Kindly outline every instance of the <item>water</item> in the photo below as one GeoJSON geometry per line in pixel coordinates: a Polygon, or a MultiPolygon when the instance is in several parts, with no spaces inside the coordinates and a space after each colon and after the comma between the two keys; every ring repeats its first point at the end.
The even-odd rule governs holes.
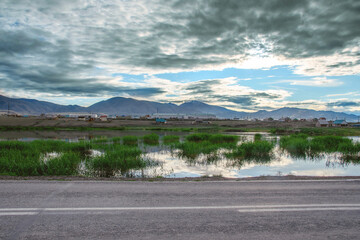
{"type": "Polygon", "coordinates": [[[260,176],[282,176],[286,175],[303,176],[360,176],[360,164],[344,163],[341,159],[341,154],[337,153],[333,154],[325,154],[320,158],[315,159],[303,158],[296,159],[281,151],[277,145],[273,152],[273,156],[270,162],[266,163],[258,163],[250,161],[242,163],[238,161],[224,158],[212,163],[206,162],[206,157],[202,155],[194,161],[190,162],[188,160],[180,158],[170,151],[166,151],[152,152],[144,154],[144,158],[162,163],[158,166],[147,168],[145,171],[145,176],[155,177],[160,176],[173,178],[211,176],[219,176],[231,178],[257,177],[260,176]]]}
{"type": "MultiPolygon", "coordinates": [[[[324,154],[317,158],[292,158],[286,151],[282,151],[277,144],[273,151],[271,159],[265,162],[247,161],[240,161],[227,159],[219,153],[220,159],[209,159],[209,155],[201,155],[194,160],[179,157],[177,149],[172,150],[168,147],[163,145],[155,146],[151,146],[141,145],[140,148],[144,151],[143,158],[151,163],[151,166],[141,170],[131,170],[123,176],[134,177],[154,177],[177,178],[188,177],[219,176],[231,178],[257,177],[260,176],[282,176],[286,175],[305,176],[360,176],[360,164],[346,163],[341,159],[342,155],[340,153],[324,154]]],[[[60,139],[71,142],[83,139],[90,139],[102,136],[113,137],[124,136],[128,135],[141,136],[151,133],[151,131],[94,131],[90,132],[62,131],[60,132],[42,131],[36,132],[30,131],[28,132],[12,132],[5,137],[6,133],[0,133],[0,139],[30,141],[36,139],[60,139]]],[[[255,133],[237,133],[226,133],[240,136],[241,141],[252,141],[255,133]]],[[[165,135],[179,135],[182,139],[189,133],[179,132],[155,132],[161,137],[165,135]]],[[[264,139],[279,139],[279,136],[271,136],[266,133],[262,133],[264,139]]],[[[356,142],[360,142],[360,137],[349,137],[356,142]]]]}

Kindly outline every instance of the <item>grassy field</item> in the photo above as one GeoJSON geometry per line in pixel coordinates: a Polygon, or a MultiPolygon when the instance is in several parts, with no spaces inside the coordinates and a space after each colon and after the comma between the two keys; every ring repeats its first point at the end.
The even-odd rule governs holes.
{"type": "Polygon", "coordinates": [[[126,131],[130,130],[139,131],[162,131],[210,133],[235,132],[269,132],[278,135],[288,135],[296,133],[303,133],[312,136],[326,136],[330,135],[339,136],[360,136],[360,128],[345,127],[341,128],[316,128],[314,122],[304,122],[300,121],[296,122],[262,121],[230,120],[214,120],[209,124],[193,124],[193,120],[169,120],[167,124],[157,125],[154,120],[143,120],[139,119],[125,120],[116,119],[109,122],[92,122],[78,121],[75,119],[60,118],[55,120],[43,119],[35,117],[27,118],[6,117],[0,116],[0,131],[102,131],[106,130],[113,131],[126,131]]]}

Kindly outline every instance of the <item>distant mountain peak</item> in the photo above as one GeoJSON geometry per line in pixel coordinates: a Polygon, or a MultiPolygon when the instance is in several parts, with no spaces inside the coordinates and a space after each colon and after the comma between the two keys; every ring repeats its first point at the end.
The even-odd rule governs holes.
{"type": "Polygon", "coordinates": [[[196,100],[192,100],[178,105],[171,103],[164,103],[121,97],[115,97],[98,102],[88,107],[83,107],[76,105],[61,105],[33,99],[25,99],[9,98],[0,94],[0,110],[7,110],[10,101],[10,110],[23,114],[59,113],[66,112],[66,113],[75,112],[88,112],[104,114],[125,115],[145,115],[157,113],[190,114],[210,114],[215,115],[220,118],[250,118],[265,119],[270,117],[274,119],[279,119],[283,117],[288,117],[292,118],[305,119],[324,117],[329,120],[342,119],[349,121],[358,121],[358,115],[329,111],[319,111],[306,109],[285,107],[271,111],[261,110],[253,113],[233,111],[223,107],[211,105],[196,100]]]}

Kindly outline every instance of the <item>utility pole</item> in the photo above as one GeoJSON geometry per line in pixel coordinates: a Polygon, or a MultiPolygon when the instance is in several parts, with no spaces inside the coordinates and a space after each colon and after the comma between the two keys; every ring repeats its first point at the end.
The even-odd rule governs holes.
{"type": "Polygon", "coordinates": [[[10,101],[8,99],[8,110],[7,115],[9,118],[10,114],[10,101]]]}

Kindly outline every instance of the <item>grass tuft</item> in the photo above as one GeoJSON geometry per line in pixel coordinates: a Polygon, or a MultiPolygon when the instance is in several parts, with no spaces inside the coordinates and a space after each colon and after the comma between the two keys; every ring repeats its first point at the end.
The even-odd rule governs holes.
{"type": "Polygon", "coordinates": [[[352,140],[344,137],[336,136],[317,136],[310,138],[304,134],[296,134],[294,135],[281,137],[280,142],[280,147],[288,151],[292,157],[297,157],[316,156],[320,153],[328,153],[339,152],[345,155],[357,155],[360,151],[360,143],[353,143],[352,140]]]}
{"type": "Polygon", "coordinates": [[[138,144],[138,138],[135,136],[124,136],[123,139],[123,144],[126,145],[130,146],[134,146],[138,144]]]}
{"type": "Polygon", "coordinates": [[[193,159],[197,158],[201,154],[209,154],[208,160],[215,161],[220,157],[216,154],[219,149],[231,149],[235,148],[238,140],[237,136],[217,134],[201,133],[196,133],[187,136],[185,142],[177,144],[177,148],[180,149],[179,156],[181,157],[185,157],[189,159],[193,159]]]}
{"type": "Polygon", "coordinates": [[[180,137],[176,135],[168,135],[163,137],[163,142],[165,145],[169,145],[179,143],[179,141],[180,137]]]}
{"type": "Polygon", "coordinates": [[[148,134],[144,136],[143,135],[143,140],[145,144],[150,145],[158,145],[159,143],[159,136],[156,134],[154,133],[150,133],[152,134],[148,134]]]}
{"type": "Polygon", "coordinates": [[[88,161],[87,164],[88,168],[92,170],[95,176],[105,177],[109,177],[113,176],[119,172],[123,174],[131,169],[138,169],[142,168],[146,166],[146,162],[140,158],[141,150],[135,147],[126,146],[120,145],[116,145],[111,151],[107,151],[103,156],[96,157],[88,161]]]}
{"type": "Polygon", "coordinates": [[[270,159],[270,154],[275,144],[272,142],[261,140],[256,140],[258,141],[250,142],[244,142],[230,153],[226,154],[228,158],[243,159],[262,159],[266,160],[270,159]]]}

